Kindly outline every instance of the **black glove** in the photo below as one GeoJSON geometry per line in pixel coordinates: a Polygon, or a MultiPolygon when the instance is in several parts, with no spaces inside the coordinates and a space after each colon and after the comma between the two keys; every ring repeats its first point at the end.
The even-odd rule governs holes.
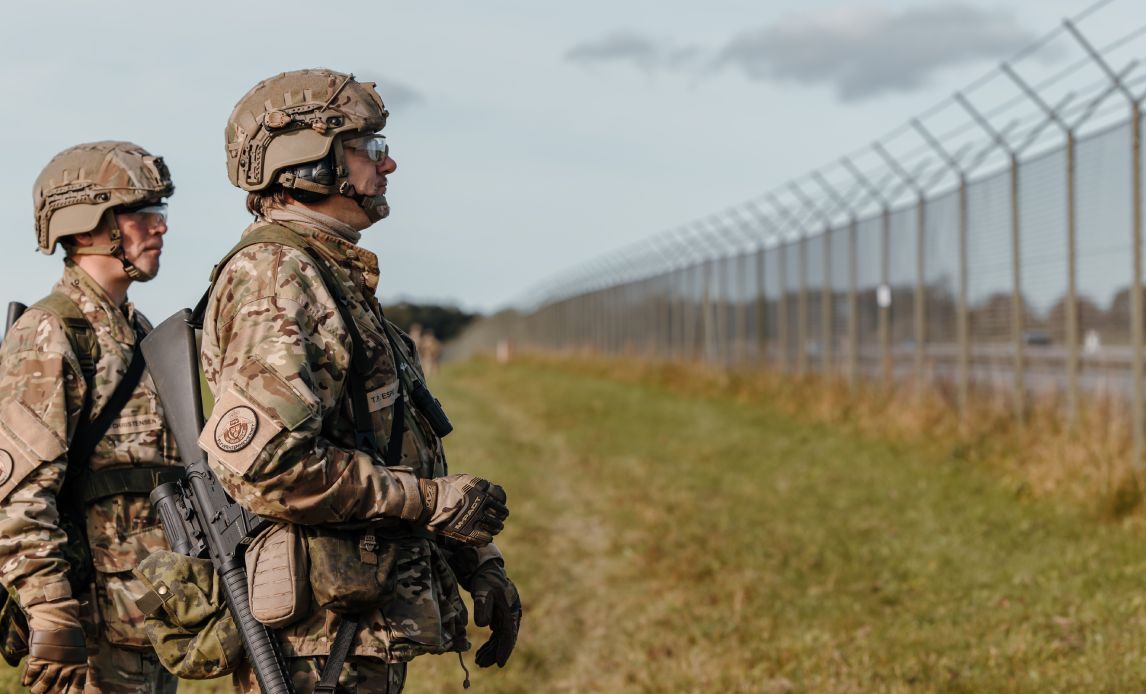
{"type": "Polygon", "coordinates": [[[479,648],[474,661],[481,667],[489,667],[495,663],[501,668],[506,664],[515,646],[522,616],[522,607],[517,589],[506,575],[502,559],[491,559],[481,564],[469,581],[474,604],[474,623],[481,627],[490,626],[492,633],[490,639],[479,648]]]}
{"type": "Polygon", "coordinates": [[[424,509],[420,520],[432,532],[463,543],[480,546],[488,544],[504,527],[504,521],[509,513],[506,503],[506,494],[501,487],[484,479],[467,474],[457,474],[431,479],[418,479],[424,509]]]}

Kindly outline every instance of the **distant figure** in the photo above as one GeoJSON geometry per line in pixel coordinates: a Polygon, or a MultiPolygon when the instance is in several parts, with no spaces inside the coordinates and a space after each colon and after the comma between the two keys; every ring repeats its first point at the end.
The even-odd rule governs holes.
{"type": "Polygon", "coordinates": [[[430,329],[425,329],[417,340],[417,345],[422,361],[422,365],[427,376],[431,376],[437,373],[442,349],[442,342],[436,338],[434,331],[430,329]]]}
{"type": "Polygon", "coordinates": [[[513,349],[511,338],[503,338],[498,341],[496,352],[496,358],[498,363],[504,364],[509,363],[512,357],[513,349]]]}

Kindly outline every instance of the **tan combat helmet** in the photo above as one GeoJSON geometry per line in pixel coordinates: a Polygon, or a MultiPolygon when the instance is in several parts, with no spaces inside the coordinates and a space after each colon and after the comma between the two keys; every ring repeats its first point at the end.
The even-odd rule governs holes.
{"type": "Polygon", "coordinates": [[[320,197],[337,193],[355,199],[373,220],[383,218],[388,211],[384,196],[370,197],[358,194],[349,183],[342,143],[344,139],[377,132],[385,126],[388,114],[373,82],[357,82],[352,75],[325,69],[310,69],[282,73],[257,84],[236,105],[227,123],[226,138],[228,176],[232,184],[248,192],[263,191],[277,184],[302,200],[309,193],[320,197]]]}
{"type": "Polygon", "coordinates": [[[78,248],[75,253],[112,255],[120,259],[129,275],[136,279],[145,279],[123,255],[121,240],[122,236],[112,212],[116,207],[133,207],[160,202],[174,193],[174,187],[169,172],[161,157],[154,156],[141,147],[130,142],[103,141],[74,146],[57,154],[42,171],[35,182],[33,192],[37,242],[41,252],[50,256],[61,238],[92,231],[106,218],[110,228],[111,244],[78,248]]]}

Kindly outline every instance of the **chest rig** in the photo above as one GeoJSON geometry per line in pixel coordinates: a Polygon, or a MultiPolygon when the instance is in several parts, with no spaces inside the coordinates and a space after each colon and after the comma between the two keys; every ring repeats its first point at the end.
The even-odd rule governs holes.
{"type": "Polygon", "coordinates": [[[388,467],[400,465],[407,416],[406,407],[413,407],[428,423],[434,435],[441,438],[450,433],[453,428],[440,403],[432,394],[407,357],[402,339],[384,317],[380,315],[382,327],[394,357],[399,379],[400,393],[395,403],[391,430],[385,451],[379,444],[370,415],[366,383],[369,366],[364,340],[351,312],[351,300],[325,258],[299,233],[286,226],[272,223],[256,228],[245,236],[214,268],[209,288],[193,311],[191,323],[202,326],[209,296],[223,268],[232,257],[247,247],[265,243],[276,244],[297,250],[311,259],[325,287],[334,299],[335,307],[351,339],[351,369],[346,385],[350,399],[355,431],[355,448],[379,455],[388,467]]]}

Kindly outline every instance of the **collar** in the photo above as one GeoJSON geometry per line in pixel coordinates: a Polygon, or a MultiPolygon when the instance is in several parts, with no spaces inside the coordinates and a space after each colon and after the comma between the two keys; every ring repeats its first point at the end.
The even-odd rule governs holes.
{"type": "Polygon", "coordinates": [[[259,220],[245,230],[244,235],[268,223],[277,224],[286,227],[308,239],[312,246],[333,263],[353,273],[362,275],[362,283],[371,295],[377,290],[380,276],[378,257],[375,253],[348,241],[337,234],[318,229],[312,226],[292,222],[259,220]]]}
{"type": "Polygon", "coordinates": [[[135,343],[136,336],[132,326],[135,320],[135,309],[131,302],[127,301],[121,306],[116,306],[101,286],[85,271],[70,259],[65,259],[65,267],[63,275],[54,289],[67,296],[74,301],[94,328],[106,327],[117,342],[130,345],[135,343]]]}

